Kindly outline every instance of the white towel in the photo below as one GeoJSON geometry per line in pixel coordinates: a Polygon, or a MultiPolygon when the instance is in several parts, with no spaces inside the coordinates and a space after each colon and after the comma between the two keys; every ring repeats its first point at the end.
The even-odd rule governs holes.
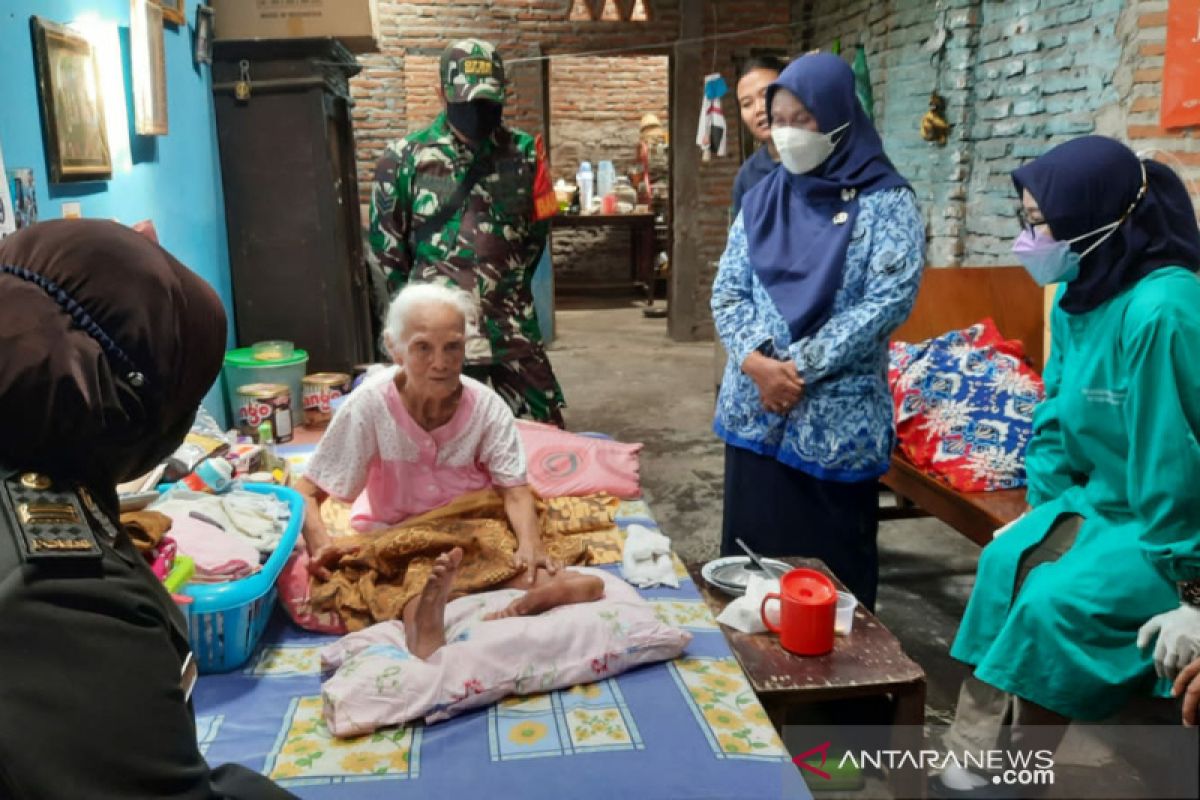
{"type": "Polygon", "coordinates": [[[679,585],[671,555],[670,542],[668,537],[643,526],[634,524],[629,526],[623,550],[622,575],[627,582],[640,588],[647,588],[658,585],[666,585],[677,589],[679,585]]]}
{"type": "MultiPolygon", "coordinates": [[[[729,604],[717,618],[718,622],[745,633],[761,633],[767,630],[762,621],[760,611],[763,600],[768,593],[778,593],[780,589],[779,579],[768,579],[755,575],[751,575],[744,594],[729,604]]],[[[779,605],[776,599],[767,608],[767,614],[773,624],[779,625],[779,605]]]]}

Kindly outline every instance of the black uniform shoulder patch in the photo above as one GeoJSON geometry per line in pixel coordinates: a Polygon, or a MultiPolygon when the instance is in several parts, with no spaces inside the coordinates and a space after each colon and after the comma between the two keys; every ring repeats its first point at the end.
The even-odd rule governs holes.
{"type": "Polygon", "coordinates": [[[102,553],[74,487],[59,487],[43,476],[33,473],[11,475],[0,484],[0,501],[12,527],[23,558],[29,563],[48,562],[64,559],[98,560],[102,553]]]}

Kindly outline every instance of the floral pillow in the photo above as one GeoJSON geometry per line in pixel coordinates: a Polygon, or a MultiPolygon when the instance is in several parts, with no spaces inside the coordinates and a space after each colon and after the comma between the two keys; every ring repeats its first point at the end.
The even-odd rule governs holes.
{"type": "Polygon", "coordinates": [[[900,450],[917,468],[944,480],[954,489],[967,492],[1017,488],[1025,485],[1024,452],[1032,433],[1032,414],[1044,395],[1043,380],[1027,362],[1021,342],[1004,339],[990,318],[970,327],[915,344],[895,342],[891,345],[889,380],[893,396],[900,450]]]}
{"type": "Polygon", "coordinates": [[[660,622],[653,609],[634,589],[607,571],[577,568],[581,572],[598,576],[605,582],[605,598],[594,602],[562,606],[539,615],[483,621],[484,614],[504,608],[520,591],[500,590],[471,595],[452,601],[446,608],[446,645],[424,661],[408,654],[402,622],[381,623],[345,637],[321,651],[322,671],[334,673],[323,684],[324,716],[331,733],[343,738],[422,718],[430,724],[513,695],[541,693],[611,677],[637,665],[677,658],[691,640],[691,634],[660,622]]]}

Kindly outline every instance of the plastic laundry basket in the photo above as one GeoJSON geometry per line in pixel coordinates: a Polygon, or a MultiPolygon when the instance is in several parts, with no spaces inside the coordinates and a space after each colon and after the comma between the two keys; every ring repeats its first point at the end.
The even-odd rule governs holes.
{"type": "Polygon", "coordinates": [[[274,608],[277,595],[276,582],[292,552],[302,527],[305,508],[303,497],[292,489],[273,485],[248,483],[241,487],[248,491],[274,495],[288,504],[291,513],[288,525],[281,538],[279,544],[258,573],[239,580],[213,585],[197,584],[185,586],[182,593],[193,598],[193,603],[182,608],[188,616],[189,641],[200,673],[227,672],[238,668],[248,661],[258,643],[274,608]]]}

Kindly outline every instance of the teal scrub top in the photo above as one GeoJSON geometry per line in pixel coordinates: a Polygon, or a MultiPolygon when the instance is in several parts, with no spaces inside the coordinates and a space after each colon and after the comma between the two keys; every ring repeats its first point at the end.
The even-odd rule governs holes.
{"type": "Polygon", "coordinates": [[[1179,606],[1175,582],[1200,578],[1200,277],[1187,269],[1172,267],[1154,271],[1124,292],[1086,314],[1068,314],[1055,305],[1051,316],[1052,348],[1045,374],[1046,397],[1034,415],[1034,436],[1027,449],[1028,499],[1032,509],[983,550],[972,595],[951,654],[973,666],[977,679],[1074,719],[1089,721],[1110,717],[1136,692],[1169,696],[1169,684],[1154,677],[1152,651],[1136,648],[1137,629],[1151,617],[1179,606]],[[1074,544],[1059,560],[1034,567],[1014,598],[1016,572],[1022,556],[1038,545],[1061,515],[1080,514],[1085,519],[1074,544]]]}

